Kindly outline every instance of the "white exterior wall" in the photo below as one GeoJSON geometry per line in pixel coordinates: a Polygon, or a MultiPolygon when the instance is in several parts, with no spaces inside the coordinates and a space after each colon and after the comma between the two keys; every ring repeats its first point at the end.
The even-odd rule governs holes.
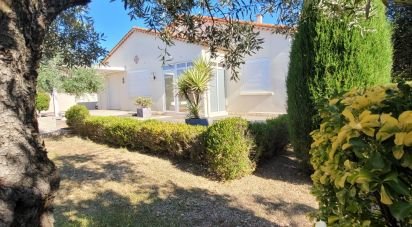
{"type": "Polygon", "coordinates": [[[241,93],[242,79],[242,70],[239,77],[240,80],[236,82],[229,79],[230,75],[227,76],[227,91],[228,113],[263,113],[267,112],[276,113],[286,113],[286,80],[289,62],[289,55],[291,43],[284,35],[273,34],[268,31],[261,31],[260,33],[264,40],[263,48],[261,49],[255,54],[246,58],[245,61],[266,58],[270,60],[270,86],[274,94],[260,94],[246,95],[241,93]]]}
{"type": "MultiPolygon", "coordinates": [[[[134,111],[136,108],[134,104],[135,97],[130,97],[127,90],[128,73],[133,71],[146,70],[150,75],[150,83],[144,86],[149,86],[150,95],[153,101],[152,110],[157,111],[164,111],[164,80],[162,66],[162,61],[159,59],[162,52],[159,47],[163,48],[164,46],[163,42],[157,37],[153,35],[138,32],[134,32],[113,54],[108,60],[108,67],[124,67],[127,72],[111,74],[106,76],[105,90],[99,94],[99,109],[109,109],[108,98],[109,93],[108,88],[109,79],[107,78],[114,76],[124,78],[125,83],[120,85],[119,93],[117,96],[120,100],[121,110],[127,110],[134,111]],[[134,59],[137,54],[139,61],[137,65],[134,60],[134,59]],[[153,80],[153,74],[157,78],[153,80]]],[[[179,41],[175,41],[175,46],[169,47],[168,52],[172,54],[172,59],[168,64],[173,64],[191,61],[202,55],[202,48],[203,47],[179,41]]]]}
{"type": "MultiPolygon", "coordinates": [[[[86,94],[78,98],[76,98],[76,96],[65,93],[57,93],[57,102],[58,112],[64,112],[68,110],[71,107],[79,103],[85,102],[84,103],[90,102],[92,104],[98,101],[97,96],[96,94],[86,94]]],[[[43,112],[51,113],[54,112],[54,104],[52,96],[49,93],[50,98],[49,107],[49,109],[43,112]]]]}
{"type": "MultiPolygon", "coordinates": [[[[64,93],[57,93],[57,100],[58,104],[57,105],[59,109],[59,112],[62,111],[64,112],[68,110],[71,106],[76,105],[76,100],[75,96],[64,93]]],[[[50,95],[49,109],[46,111],[44,112],[54,112],[54,105],[52,97],[50,95]]]]}
{"type": "MultiPolygon", "coordinates": [[[[146,81],[144,85],[150,92],[153,102],[152,110],[157,111],[165,111],[164,77],[163,76],[162,63],[159,57],[163,52],[158,47],[164,47],[163,42],[157,37],[153,35],[139,32],[135,32],[109,57],[107,67],[124,67],[127,72],[119,72],[106,74],[105,90],[99,94],[99,101],[98,105],[99,109],[111,109],[109,102],[110,98],[118,99],[120,103],[119,109],[124,110],[135,111],[134,101],[136,97],[131,97],[128,93],[128,77],[131,72],[145,70],[149,75],[149,82],[146,81]],[[137,55],[140,61],[136,64],[134,60],[137,55]],[[112,91],[109,86],[119,86],[112,91]],[[112,85],[113,81],[122,82],[116,85],[112,85]],[[157,79],[152,79],[154,75],[157,79]]],[[[230,80],[230,74],[226,71],[226,110],[230,113],[286,113],[286,79],[289,61],[289,55],[291,43],[284,35],[273,34],[269,31],[259,31],[264,40],[263,49],[260,49],[255,55],[247,57],[245,61],[260,59],[268,59],[270,63],[270,86],[272,93],[260,94],[242,94],[241,89],[244,76],[241,71],[239,81],[237,82],[230,80]]],[[[207,56],[209,55],[204,47],[180,41],[175,41],[175,46],[168,47],[168,51],[172,56],[172,60],[167,64],[174,64],[192,61],[200,56],[207,56]]]]}

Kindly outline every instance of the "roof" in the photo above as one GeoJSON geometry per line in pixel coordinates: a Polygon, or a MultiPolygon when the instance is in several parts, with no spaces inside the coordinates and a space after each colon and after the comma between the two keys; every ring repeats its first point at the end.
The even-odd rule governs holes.
{"type": "MultiPolygon", "coordinates": [[[[102,63],[106,63],[107,60],[121,47],[124,42],[126,42],[129,37],[136,32],[147,34],[155,36],[160,36],[160,33],[159,33],[155,31],[139,27],[132,27],[115,46],[107,55],[102,61],[102,63]]],[[[247,24],[254,25],[256,29],[265,31],[278,32],[283,32],[289,29],[290,29],[290,27],[282,25],[277,25],[261,23],[252,22],[244,21],[238,21],[238,23],[243,24],[247,24]]],[[[222,23],[227,23],[226,19],[218,18],[205,17],[207,16],[201,18],[203,19],[205,23],[209,22],[222,23]]],[[[186,42],[187,40],[186,38],[174,36],[173,39],[186,42]]],[[[203,45],[206,46],[208,45],[203,45]]]]}

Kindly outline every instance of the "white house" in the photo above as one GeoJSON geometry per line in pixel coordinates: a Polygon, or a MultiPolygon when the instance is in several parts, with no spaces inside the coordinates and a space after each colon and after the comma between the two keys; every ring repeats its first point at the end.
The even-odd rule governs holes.
{"type": "MultiPolygon", "coordinates": [[[[177,113],[186,111],[186,101],[176,96],[175,83],[180,74],[191,65],[193,60],[199,57],[209,57],[208,48],[201,45],[191,44],[182,39],[175,40],[175,45],[168,49],[172,59],[164,66],[159,58],[162,52],[158,47],[164,47],[163,43],[156,33],[134,26],[111,51],[104,60],[105,66],[98,69],[105,77],[105,89],[99,95],[98,109],[135,110],[134,100],[138,96],[150,96],[153,101],[152,111],[173,112],[177,113]]],[[[264,41],[263,48],[253,55],[246,58],[246,64],[242,66],[239,81],[230,81],[230,72],[226,70],[219,64],[215,63],[214,78],[210,83],[210,87],[205,97],[203,115],[208,116],[224,115],[230,113],[286,113],[286,88],[285,83],[288,67],[290,47],[290,40],[284,35],[272,33],[277,29],[283,29],[279,26],[264,24],[258,20],[255,25],[264,41]]],[[[218,62],[212,58],[211,61],[218,62]]]]}

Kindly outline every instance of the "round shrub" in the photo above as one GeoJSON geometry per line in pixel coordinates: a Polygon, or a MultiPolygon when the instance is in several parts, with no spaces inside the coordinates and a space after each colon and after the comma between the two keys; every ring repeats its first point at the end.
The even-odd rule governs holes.
{"type": "Polygon", "coordinates": [[[255,163],[251,161],[250,157],[251,155],[251,149],[253,146],[253,140],[247,135],[248,123],[246,120],[239,118],[229,118],[222,120],[215,123],[209,127],[206,133],[205,144],[206,145],[205,158],[210,172],[218,178],[222,180],[229,180],[239,178],[253,172],[255,168],[255,163]]]}
{"type": "Polygon", "coordinates": [[[316,214],[316,218],[327,221],[329,226],[409,226],[412,222],[412,86],[404,83],[399,85],[379,86],[368,89],[353,90],[338,98],[330,100],[321,110],[322,122],[319,129],[311,133],[314,141],[311,147],[311,163],[315,171],[312,176],[313,184],[313,193],[319,201],[319,210],[316,214]]]}
{"type": "Polygon", "coordinates": [[[47,110],[49,109],[50,97],[47,93],[43,92],[38,92],[36,95],[35,105],[36,109],[38,112],[42,111],[47,110]]]}
{"type": "Polygon", "coordinates": [[[71,107],[65,112],[66,122],[69,127],[72,127],[77,130],[81,125],[86,118],[90,115],[89,112],[89,111],[85,106],[81,105],[75,105],[71,107]]]}

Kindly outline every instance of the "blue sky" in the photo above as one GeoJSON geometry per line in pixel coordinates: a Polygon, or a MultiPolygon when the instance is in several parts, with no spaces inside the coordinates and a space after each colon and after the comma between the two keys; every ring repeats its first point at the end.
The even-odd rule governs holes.
{"type": "Polygon", "coordinates": [[[124,8],[123,3],[119,1],[110,2],[109,0],[93,0],[89,5],[89,11],[90,15],[94,20],[96,32],[97,31],[105,34],[106,41],[102,41],[103,47],[110,51],[125,34],[134,26],[144,27],[142,21],[137,21],[135,20],[131,21],[129,16],[124,8]]]}

